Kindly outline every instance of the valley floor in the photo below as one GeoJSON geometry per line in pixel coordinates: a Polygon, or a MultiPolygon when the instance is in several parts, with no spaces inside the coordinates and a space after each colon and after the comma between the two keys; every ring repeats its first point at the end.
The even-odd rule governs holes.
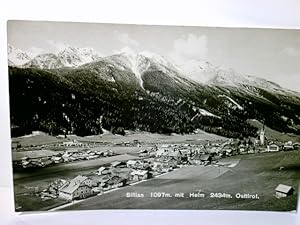
{"type": "MultiPolygon", "coordinates": [[[[289,211],[296,210],[298,191],[298,183],[300,179],[300,151],[292,151],[290,152],[268,153],[241,155],[230,158],[231,166],[226,167],[206,166],[190,166],[184,167],[158,177],[131,186],[127,186],[102,195],[89,198],[67,207],[62,207],[61,210],[80,210],[103,209],[213,209],[279,211],[289,211]],[[296,189],[295,195],[280,199],[275,198],[275,187],[281,183],[292,186],[296,189]],[[245,194],[257,195],[260,199],[239,199],[234,196],[238,193],[245,194]],[[189,197],[194,194],[200,193],[200,197],[189,197]],[[134,197],[138,194],[145,197],[134,197]],[[183,193],[183,197],[178,196],[179,193],[183,193]],[[280,166],[285,168],[279,171],[280,166]]],[[[24,195],[29,187],[46,187],[49,182],[56,178],[69,178],[75,176],[80,170],[80,174],[90,174],[95,168],[88,167],[74,170],[67,170],[49,174],[50,173],[41,174],[31,177],[15,179],[15,183],[16,203],[22,205],[22,210],[46,210],[67,203],[59,199],[42,203],[39,197],[24,195]]],[[[225,159],[227,164],[229,159],[225,159]]]]}
{"type": "Polygon", "coordinates": [[[296,210],[298,191],[298,185],[300,178],[300,151],[292,151],[290,152],[268,153],[245,155],[240,155],[231,159],[237,158],[241,161],[234,167],[194,166],[185,167],[153,179],[131,186],[125,187],[115,191],[99,196],[94,197],[62,209],[65,210],[79,210],[102,209],[193,209],[246,210],[273,211],[291,211],[296,210]],[[294,195],[285,198],[277,199],[275,196],[275,187],[281,183],[292,186],[296,189],[294,195]],[[244,194],[257,195],[259,199],[247,199],[235,198],[237,193],[244,194]],[[145,197],[125,197],[130,193],[139,193],[145,197]],[[190,193],[204,193],[204,197],[190,197],[190,193]],[[184,197],[175,197],[176,193],[184,193],[184,197]],[[161,195],[161,197],[155,197],[152,195],[161,195]],[[279,171],[280,167],[286,168],[279,171]]]}
{"type": "MultiPolygon", "coordinates": [[[[123,187],[116,190],[86,199],[74,204],[61,206],[68,203],[64,200],[56,199],[42,201],[40,197],[30,194],[44,189],[52,182],[57,179],[71,179],[78,175],[92,175],[101,165],[106,165],[116,160],[125,161],[138,158],[138,152],[145,147],[149,147],[154,143],[192,143],[199,140],[205,141],[210,140],[214,142],[221,138],[214,135],[178,135],[167,136],[146,134],[146,138],[141,134],[135,134],[128,136],[130,140],[140,139],[149,140],[143,147],[102,146],[115,151],[119,155],[85,161],[79,161],[56,165],[50,167],[40,168],[30,171],[14,171],[14,182],[16,206],[16,211],[43,211],[58,207],[63,210],[121,209],[204,209],[209,210],[214,209],[237,210],[296,211],[298,192],[298,184],[300,180],[300,150],[240,155],[219,160],[223,166],[210,165],[186,166],[143,182],[123,187]],[[284,184],[294,187],[295,193],[291,196],[279,199],[275,198],[275,189],[278,184],[284,184]],[[236,198],[237,193],[256,196],[255,198],[236,198]]],[[[116,144],[125,141],[127,137],[108,135],[105,141],[116,144]]],[[[99,137],[86,137],[85,140],[99,140],[99,137]]]]}

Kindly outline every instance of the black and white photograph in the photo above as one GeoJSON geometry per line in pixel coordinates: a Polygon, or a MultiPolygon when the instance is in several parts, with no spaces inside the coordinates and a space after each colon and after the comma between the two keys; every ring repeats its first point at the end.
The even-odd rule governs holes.
{"type": "Polygon", "coordinates": [[[7,37],[11,147],[15,208],[15,212],[122,209],[183,210],[242,210],[296,212],[300,177],[300,30],[289,29],[148,25],[11,20],[7,22],[7,37]]]}

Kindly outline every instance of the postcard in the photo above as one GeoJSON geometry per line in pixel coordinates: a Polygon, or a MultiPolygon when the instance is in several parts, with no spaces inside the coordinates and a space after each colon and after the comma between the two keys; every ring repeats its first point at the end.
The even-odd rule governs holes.
{"type": "Polygon", "coordinates": [[[11,21],[7,22],[8,38],[8,59],[12,156],[15,210],[19,212],[30,211],[87,210],[112,209],[245,210],[296,212],[300,177],[300,30],[174,26],[28,21],[11,21]]]}

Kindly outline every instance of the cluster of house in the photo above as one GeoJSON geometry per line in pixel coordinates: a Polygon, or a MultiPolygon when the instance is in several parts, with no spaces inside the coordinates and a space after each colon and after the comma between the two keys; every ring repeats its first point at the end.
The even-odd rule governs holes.
{"type": "Polygon", "coordinates": [[[141,145],[140,141],[136,139],[137,140],[130,141],[126,141],[118,143],[115,143],[116,146],[120,146],[131,147],[141,147],[141,145]]]}
{"type": "MultiPolygon", "coordinates": [[[[87,176],[79,175],[71,180],[67,180],[59,179],[50,184],[48,188],[41,193],[42,198],[60,198],[70,201],[76,199],[82,199],[93,195],[100,194],[106,191],[134,183],[140,181],[146,180],[157,175],[171,171],[176,168],[185,165],[209,165],[217,162],[216,160],[221,157],[226,157],[241,153],[239,149],[234,147],[233,140],[228,140],[227,142],[202,145],[180,144],[164,144],[158,147],[156,146],[150,150],[141,150],[140,154],[151,154],[151,157],[145,157],[142,159],[123,161],[115,161],[106,166],[102,166],[95,171],[94,173],[87,176]]],[[[281,185],[276,190],[276,197],[282,197],[285,193],[290,194],[291,190],[286,187],[281,185]]],[[[60,157],[69,159],[75,153],[71,154],[66,152],[60,157]]],[[[270,150],[274,147],[275,144],[270,144],[270,150]]],[[[96,155],[100,153],[93,152],[92,155],[96,155]]],[[[87,152],[84,154],[88,154],[92,152],[87,152]]],[[[292,143],[286,143],[290,145],[292,143]]]]}
{"type": "Polygon", "coordinates": [[[48,188],[41,193],[41,198],[43,199],[56,198],[58,197],[67,200],[71,200],[80,198],[84,198],[88,197],[92,195],[92,180],[85,176],[83,176],[79,175],[74,178],[73,179],[68,181],[63,179],[59,179],[50,184],[48,188]]]}
{"type": "Polygon", "coordinates": [[[150,174],[150,165],[148,162],[141,160],[130,160],[126,162],[114,161],[108,166],[101,166],[93,175],[85,176],[79,175],[71,180],[67,180],[59,179],[51,183],[46,190],[45,189],[41,194],[42,199],[54,198],[59,198],[67,200],[82,199],[94,195],[129,184],[135,182],[148,179],[151,175],[150,174]]]}
{"type": "Polygon", "coordinates": [[[76,149],[77,150],[69,150],[65,151],[62,153],[60,152],[56,154],[44,156],[37,156],[33,157],[33,156],[30,157],[26,156],[21,158],[21,160],[17,160],[14,162],[14,166],[24,168],[28,168],[43,167],[55,164],[83,160],[88,160],[95,159],[101,157],[106,157],[116,155],[113,151],[110,150],[100,151],[84,150],[80,151],[76,149]]]}
{"type": "Polygon", "coordinates": [[[294,143],[290,141],[283,143],[270,141],[267,145],[264,141],[263,145],[259,142],[262,140],[250,140],[245,143],[239,143],[239,140],[230,139],[225,142],[221,143],[212,143],[208,142],[205,144],[196,145],[192,144],[164,144],[157,148],[155,152],[155,157],[159,159],[158,161],[163,162],[168,162],[168,164],[176,163],[176,165],[184,164],[201,165],[207,165],[214,162],[221,158],[228,157],[240,154],[246,154],[262,152],[271,152],[295,150],[300,148],[300,144],[298,142],[294,143]]]}
{"type": "Polygon", "coordinates": [[[165,144],[158,148],[156,152],[156,159],[155,163],[158,164],[158,163],[162,163],[162,168],[166,169],[175,168],[179,166],[186,165],[206,165],[210,164],[213,160],[214,152],[213,148],[207,148],[209,147],[203,145],[181,144],[171,144],[169,145],[165,144]]]}
{"type": "Polygon", "coordinates": [[[208,165],[212,160],[211,154],[206,154],[201,147],[196,147],[192,145],[182,144],[165,144],[159,147],[156,147],[150,150],[141,150],[140,154],[151,153],[152,157],[142,159],[123,161],[115,161],[106,166],[102,166],[96,170],[94,174],[87,176],[78,175],[78,176],[69,181],[61,179],[59,179],[50,184],[48,188],[41,193],[42,198],[61,198],[69,201],[71,200],[84,198],[133,183],[149,179],[163,173],[171,171],[179,166],[186,164],[192,164],[197,165],[201,164],[208,165]]]}
{"type": "Polygon", "coordinates": [[[257,144],[251,145],[247,144],[243,144],[239,145],[237,151],[241,154],[253,153],[266,152],[272,152],[285,151],[296,150],[300,148],[300,143],[297,142],[293,143],[294,142],[290,141],[284,143],[277,141],[275,142],[271,141],[267,144],[263,145],[257,144]]]}
{"type": "Polygon", "coordinates": [[[171,157],[166,156],[166,158],[158,156],[154,158],[142,159],[123,161],[115,161],[106,166],[102,166],[96,170],[94,174],[86,176],[79,175],[69,181],[61,179],[59,179],[50,184],[46,190],[41,193],[41,197],[45,199],[50,198],[61,198],[69,201],[72,200],[85,198],[97,194],[133,183],[146,180],[152,177],[172,170],[179,165],[179,157],[174,155],[171,157]]]}

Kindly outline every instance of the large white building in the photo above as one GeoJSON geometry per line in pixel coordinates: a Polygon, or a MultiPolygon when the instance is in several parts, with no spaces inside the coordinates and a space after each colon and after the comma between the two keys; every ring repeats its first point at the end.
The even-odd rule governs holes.
{"type": "Polygon", "coordinates": [[[68,200],[80,199],[88,197],[92,195],[92,180],[87,177],[79,175],[79,176],[76,177],[69,182],[66,183],[59,191],[59,198],[65,199],[68,200]]]}

